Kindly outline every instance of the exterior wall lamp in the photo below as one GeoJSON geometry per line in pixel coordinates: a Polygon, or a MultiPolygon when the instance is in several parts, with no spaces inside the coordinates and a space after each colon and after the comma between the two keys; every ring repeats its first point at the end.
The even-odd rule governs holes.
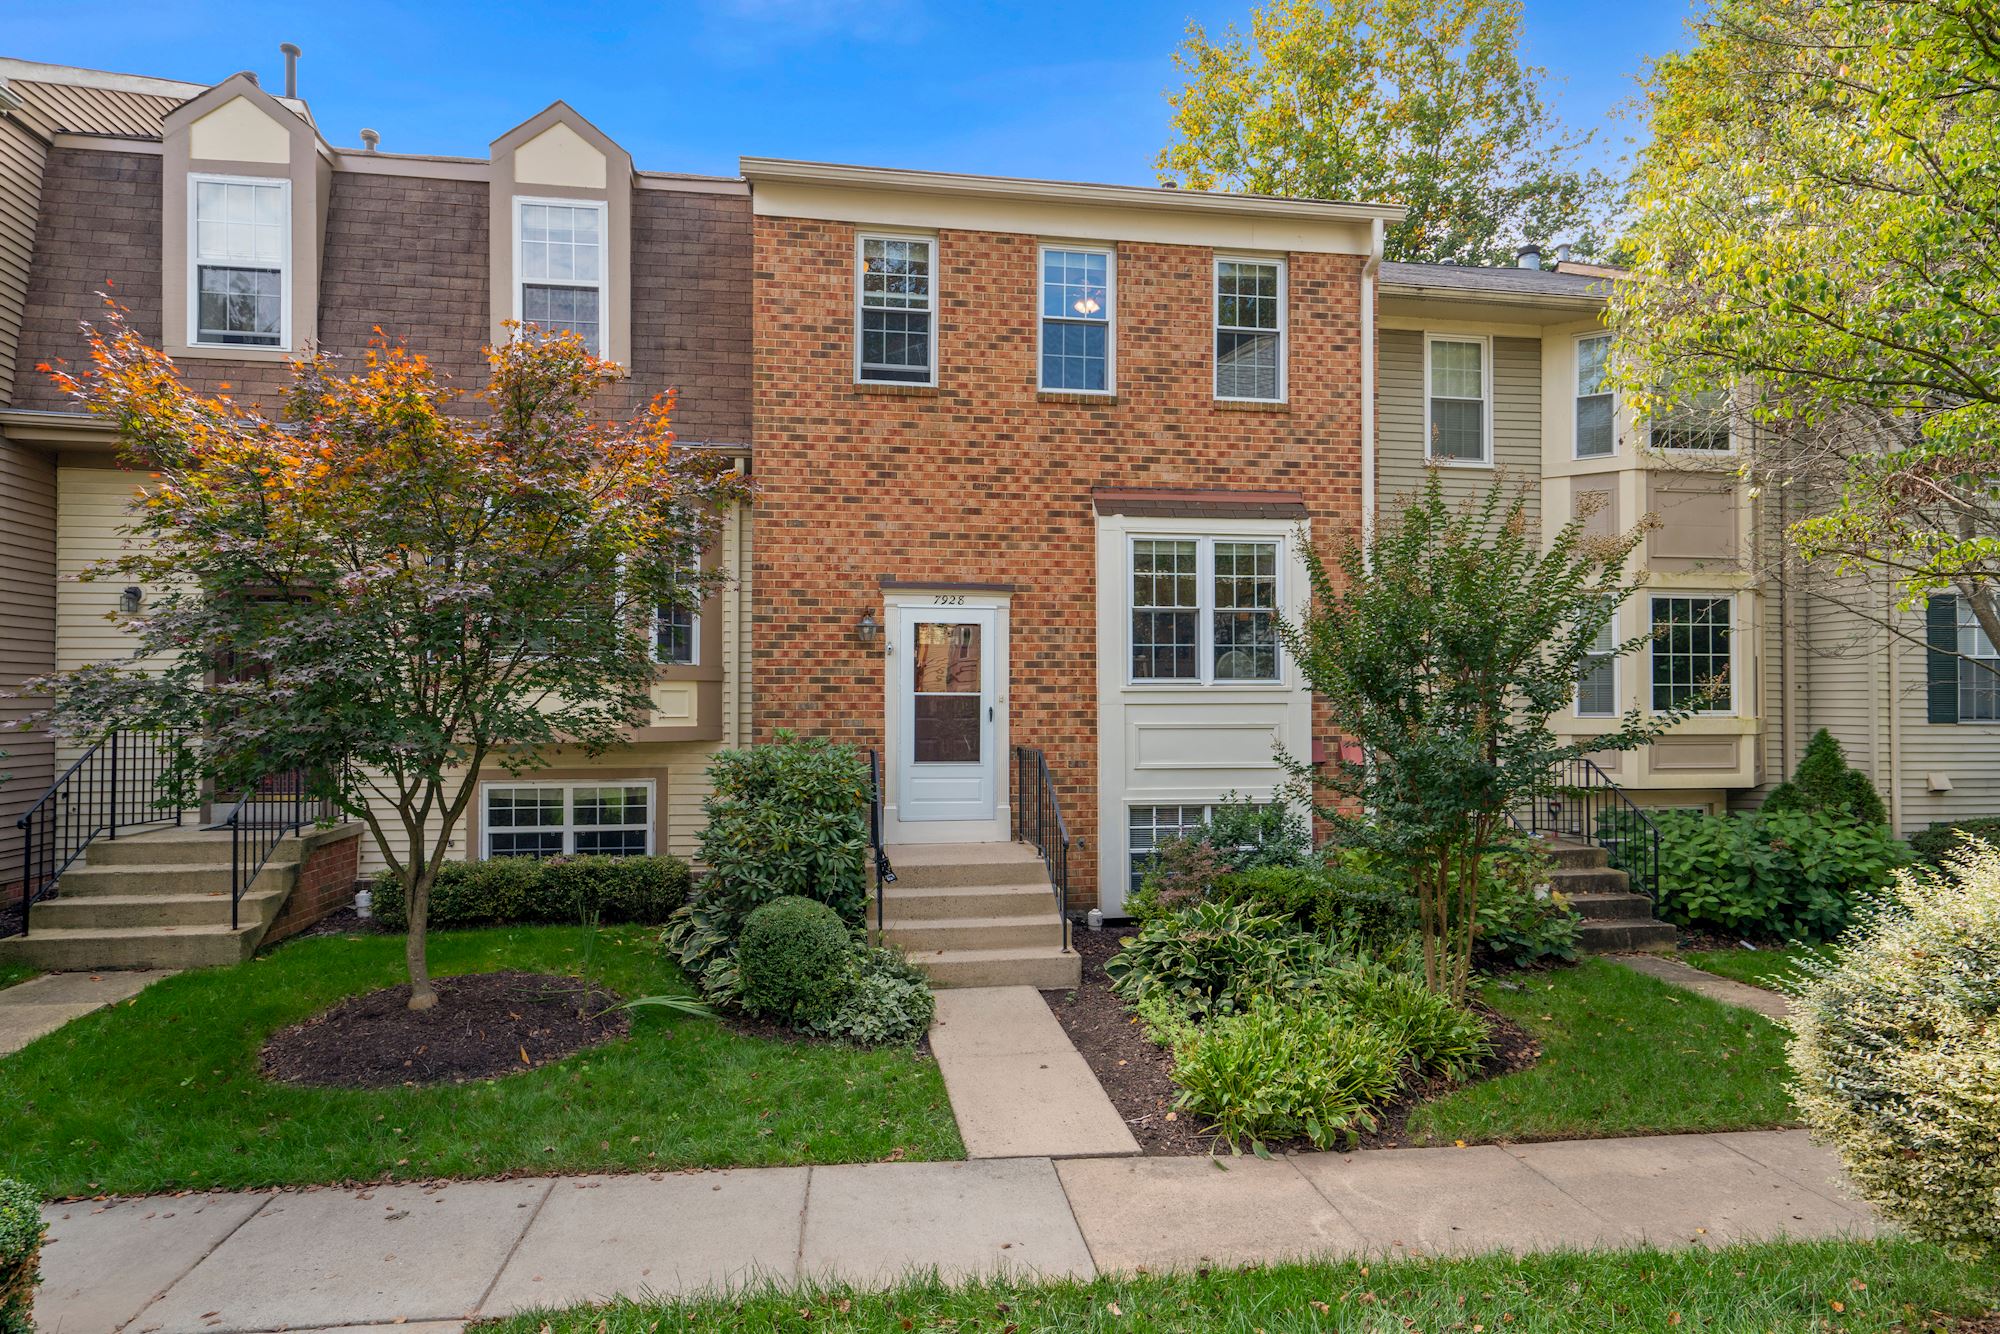
{"type": "Polygon", "coordinates": [[[872,648],[876,641],[879,631],[879,625],[871,612],[865,612],[856,628],[857,637],[864,648],[872,648]]]}
{"type": "Polygon", "coordinates": [[[119,610],[125,614],[133,614],[139,611],[143,602],[143,591],[137,584],[123,588],[118,601],[119,610]]]}

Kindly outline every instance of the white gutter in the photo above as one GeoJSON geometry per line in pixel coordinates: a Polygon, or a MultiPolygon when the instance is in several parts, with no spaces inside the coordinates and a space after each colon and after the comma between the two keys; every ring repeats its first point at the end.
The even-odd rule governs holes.
{"type": "Polygon", "coordinates": [[[1377,217],[1371,224],[1370,252],[1362,268],[1360,299],[1361,321],[1361,497],[1362,507],[1361,526],[1364,560],[1368,560],[1368,546],[1373,537],[1376,515],[1376,457],[1378,449],[1376,434],[1376,404],[1377,280],[1385,249],[1385,223],[1377,217]]]}

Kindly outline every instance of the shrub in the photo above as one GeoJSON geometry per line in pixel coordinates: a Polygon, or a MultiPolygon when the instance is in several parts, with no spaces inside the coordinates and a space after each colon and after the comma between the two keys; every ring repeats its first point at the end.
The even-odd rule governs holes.
{"type": "Polygon", "coordinates": [[[1259,994],[1240,1013],[1216,1016],[1197,1028],[1184,1029],[1174,1048],[1177,1107],[1199,1116],[1232,1149],[1243,1139],[1260,1149],[1264,1140],[1302,1135],[1322,1149],[1354,1138],[1376,1124],[1369,1108],[1386,1100],[1397,1088],[1405,1052],[1395,1037],[1373,1024],[1355,1021],[1321,1005],[1259,994]]]}
{"type": "Polygon", "coordinates": [[[1986,817],[1938,824],[1909,838],[1910,848],[1918,860],[1933,867],[1943,868],[1946,854],[1963,846],[1967,835],[1991,843],[2000,843],[2000,817],[1986,817]]]}
{"type": "Polygon", "coordinates": [[[0,1334],[33,1334],[33,1310],[35,1289],[39,1281],[39,1256],[45,1229],[38,1192],[20,1182],[0,1177],[0,1334]]]}
{"type": "Polygon", "coordinates": [[[737,949],[738,997],[745,1011],[805,1026],[829,1019],[841,1005],[854,979],[852,934],[836,912],[826,904],[792,895],[762,905],[747,916],[737,949]]]}
{"type": "Polygon", "coordinates": [[[1227,875],[1218,882],[1213,893],[1217,902],[1240,905],[1252,912],[1285,918],[1298,929],[1332,938],[1347,952],[1385,959],[1414,938],[1418,926],[1415,901],[1408,891],[1389,879],[1356,868],[1338,859],[1311,867],[1265,866],[1227,875]]]}
{"type": "Polygon", "coordinates": [[[1762,809],[1767,812],[1796,811],[1844,816],[1870,824],[1887,824],[1885,804],[1865,774],[1847,764],[1841,745],[1824,727],[1811,738],[1791,779],[1780,783],[1765,799],[1762,809]]]}
{"type": "MultiPolygon", "coordinates": [[[[663,923],[688,900],[690,875],[687,863],[669,856],[616,857],[585,856],[569,858],[503,857],[474,862],[447,862],[440,867],[432,889],[429,921],[433,927],[470,927],[514,923],[575,923],[592,910],[605,922],[663,923]]],[[[385,870],[373,882],[373,913],[388,928],[401,931],[407,926],[401,881],[385,870]]]]}
{"type": "Polygon", "coordinates": [[[1759,938],[1816,941],[1834,938],[1848,925],[1859,903],[1888,883],[1895,869],[1908,861],[1907,849],[1883,826],[1840,815],[1779,810],[1717,817],[1691,812],[1661,812],[1654,817],[1661,831],[1660,878],[1656,909],[1661,918],[1679,925],[1759,938]]]}
{"type": "Polygon", "coordinates": [[[1475,945],[1484,963],[1513,967],[1575,960],[1581,918],[1565,897],[1550,888],[1548,853],[1530,841],[1519,840],[1488,856],[1482,866],[1476,918],[1475,945]]]}
{"type": "Polygon", "coordinates": [[[1213,807],[1197,837],[1219,853],[1232,871],[1242,871],[1271,866],[1304,866],[1312,860],[1313,851],[1310,826],[1294,805],[1282,799],[1262,804],[1231,793],[1213,807]]]}
{"type": "Polygon", "coordinates": [[[1830,962],[1808,966],[1791,1011],[1794,1100],[1815,1136],[1835,1146],[1862,1195],[1917,1236],[1975,1255],[2000,1252],[2000,1019],[2000,850],[1981,842],[1949,856],[1945,874],[1899,872],[1883,907],[1849,933],[1830,962]]]}
{"type": "Polygon", "coordinates": [[[1137,937],[1124,937],[1121,950],[1104,964],[1113,992],[1129,1002],[1161,997],[1192,1015],[1233,1010],[1251,993],[1286,986],[1315,943],[1296,932],[1284,918],[1254,912],[1244,906],[1210,902],[1196,904],[1148,921],[1137,937]]]}
{"type": "Polygon", "coordinates": [[[1220,879],[1229,873],[1228,863],[1216,849],[1197,836],[1170,836],[1160,839],[1150,855],[1140,889],[1126,902],[1126,910],[1140,925],[1209,897],[1220,879]]]}
{"type": "Polygon", "coordinates": [[[854,951],[852,982],[830,1014],[808,1025],[809,1032],[866,1047],[913,1044],[927,1032],[935,1015],[935,999],[926,976],[894,950],[862,946],[854,951]]]}
{"type": "Polygon", "coordinates": [[[1329,970],[1318,977],[1313,991],[1335,1012],[1374,1026],[1395,1040],[1419,1076],[1458,1080],[1473,1073],[1491,1052],[1490,1027],[1479,1015],[1428,989],[1420,977],[1378,965],[1363,964],[1329,970]]]}

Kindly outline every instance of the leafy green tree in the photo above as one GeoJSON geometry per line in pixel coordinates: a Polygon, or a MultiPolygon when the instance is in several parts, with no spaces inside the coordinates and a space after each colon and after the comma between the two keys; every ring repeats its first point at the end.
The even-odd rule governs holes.
{"type": "Polygon", "coordinates": [[[127,465],[151,473],[123,555],[98,563],[83,577],[137,583],[151,590],[127,659],[52,678],[55,731],[90,737],[116,726],[185,727],[202,739],[178,780],[186,797],[198,778],[241,792],[269,774],[297,772],[367,827],[402,887],[413,1009],[436,1004],[424,954],[432,883],[489,765],[517,773],[543,766],[554,746],[600,751],[651,710],[653,616],[658,605],[690,605],[717,575],[688,576],[744,488],[726,458],[673,443],[669,397],[622,424],[592,414],[592,396],[618,369],[589,355],[576,337],[521,337],[489,351],[490,379],[476,402],[442,386],[425,360],[399,347],[375,347],[351,376],[322,354],[296,362],[282,421],[186,387],[169,359],[128,328],[114,306],[108,328],[90,332],[91,368],[56,377],[86,408],[118,425],[127,465]]]}
{"type": "Polygon", "coordinates": [[[1889,821],[1884,803],[1865,774],[1847,764],[1842,746],[1824,727],[1811,738],[1792,777],[1775,787],[1762,805],[1765,811],[1799,810],[1847,816],[1866,823],[1885,824],[1889,821]]]}
{"type": "Polygon", "coordinates": [[[1730,390],[1738,417],[1758,428],[1746,469],[1775,497],[1798,498],[1791,533],[1806,557],[1834,574],[1892,579],[1907,608],[1933,592],[1955,591],[1997,643],[2000,636],[2000,249],[2000,9],[1985,0],[1713,0],[1692,49],[1658,62],[1649,84],[1651,139],[1639,162],[1633,226],[1624,241],[1635,273],[1612,297],[1624,376],[1645,407],[1662,400],[1730,390]]]}
{"type": "MultiPolygon", "coordinates": [[[[1316,767],[1288,758],[1293,775],[1328,790],[1336,800],[1320,810],[1341,842],[1370,851],[1410,881],[1419,902],[1426,981],[1433,990],[1461,999],[1470,974],[1482,867],[1507,832],[1509,813],[1554,791],[1558,763],[1583,755],[1636,748],[1685,715],[1627,712],[1608,732],[1569,743],[1555,737],[1548,720],[1571,705],[1599,635],[1638,583],[1624,572],[1643,530],[1608,539],[1585,534],[1587,516],[1571,519],[1544,546],[1526,510],[1526,497],[1497,482],[1479,499],[1454,507],[1435,473],[1367,538],[1349,540],[1332,569],[1316,551],[1306,555],[1313,600],[1302,620],[1281,622],[1279,635],[1338,734],[1360,745],[1364,756],[1316,767]]],[[[1615,654],[1632,653],[1650,641],[1645,634],[1615,645],[1615,654]]]]}
{"type": "Polygon", "coordinates": [[[1443,5],[1426,0],[1269,0],[1252,11],[1248,37],[1231,25],[1217,39],[1193,23],[1175,59],[1188,83],[1170,96],[1174,140],[1155,159],[1161,181],[1197,188],[1404,204],[1409,216],[1386,233],[1388,259],[1420,262],[1511,263],[1518,242],[1563,237],[1585,255],[1602,247],[1601,222],[1613,194],[1609,178],[1581,161],[1592,136],[1566,134],[1542,96],[1546,70],[1523,64],[1518,53],[1522,12],[1518,0],[1471,0],[1443,5]]]}

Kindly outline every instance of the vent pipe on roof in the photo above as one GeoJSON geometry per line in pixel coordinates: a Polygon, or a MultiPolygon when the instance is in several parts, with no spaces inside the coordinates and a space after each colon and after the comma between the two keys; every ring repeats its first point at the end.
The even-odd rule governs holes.
{"type": "Polygon", "coordinates": [[[1542,266],[1542,253],[1540,247],[1532,242],[1517,248],[1517,266],[1522,269],[1533,270],[1540,270],[1542,266]]]}
{"type": "Polygon", "coordinates": [[[377,131],[371,128],[363,128],[360,132],[360,138],[366,150],[371,153],[378,151],[381,136],[377,131]]]}
{"type": "Polygon", "coordinates": [[[1571,245],[1567,242],[1556,245],[1556,257],[1558,265],[1569,262],[1571,255],[1571,245]]]}
{"type": "Polygon", "coordinates": [[[301,48],[295,44],[286,41],[280,48],[285,60],[284,96],[295,100],[298,95],[297,67],[299,58],[302,53],[301,48]]]}
{"type": "Polygon", "coordinates": [[[257,74],[254,70],[241,71],[242,76],[248,80],[254,86],[261,86],[259,78],[257,74]]]}

